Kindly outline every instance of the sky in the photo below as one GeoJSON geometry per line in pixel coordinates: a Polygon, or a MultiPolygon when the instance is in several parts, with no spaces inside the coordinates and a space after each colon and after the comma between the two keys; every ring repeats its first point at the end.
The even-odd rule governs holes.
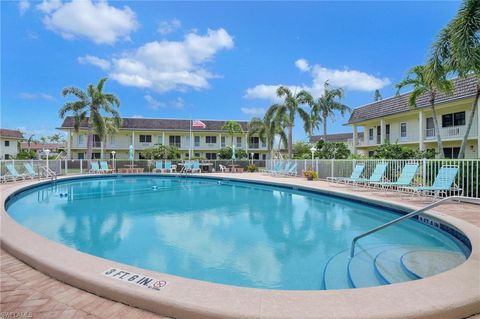
{"type": "MultiPolygon", "coordinates": [[[[49,0],[37,1],[1,1],[1,98],[0,127],[5,128],[18,128],[28,134],[47,135],[54,134],[62,121],[58,116],[59,107],[73,99],[61,96],[62,88],[73,86],[83,89],[103,77],[109,77],[103,91],[115,94],[121,100],[120,113],[125,117],[248,120],[255,116],[262,116],[269,105],[282,101],[274,95],[278,85],[286,85],[294,90],[307,89],[317,98],[322,95],[324,83],[327,79],[331,86],[344,88],[345,97],[340,101],[354,108],[373,102],[374,90],[379,89],[384,98],[395,95],[395,86],[412,66],[425,63],[432,41],[458,10],[461,2],[447,1],[439,2],[347,1],[327,2],[204,2],[108,1],[75,0],[71,1],[49,0]]],[[[328,120],[328,133],[351,132],[345,124],[349,118],[337,115],[335,121],[328,120]]],[[[300,122],[294,128],[294,140],[307,140],[300,122]]]]}

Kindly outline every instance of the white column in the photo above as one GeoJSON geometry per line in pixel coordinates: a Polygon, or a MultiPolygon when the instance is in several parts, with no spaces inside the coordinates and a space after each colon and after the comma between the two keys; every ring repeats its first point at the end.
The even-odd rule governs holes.
{"type": "Polygon", "coordinates": [[[245,136],[245,149],[248,155],[248,142],[249,144],[248,137],[248,133],[246,133],[245,136]]]}
{"type": "Polygon", "coordinates": [[[352,142],[353,142],[352,150],[353,154],[357,155],[357,144],[358,134],[357,125],[353,125],[353,138],[352,142]]]}
{"type": "Polygon", "coordinates": [[[380,144],[383,144],[385,141],[385,122],[383,118],[380,121],[380,128],[381,132],[380,137],[380,144]]]}
{"type": "Polygon", "coordinates": [[[162,145],[166,145],[165,138],[165,132],[162,132],[162,145]]]}
{"type": "Polygon", "coordinates": [[[476,158],[480,158],[480,115],[479,111],[480,107],[480,99],[477,105],[477,110],[476,114],[477,118],[477,147],[475,151],[476,153],[476,158]]]}
{"type": "Polygon", "coordinates": [[[218,134],[218,138],[217,145],[218,143],[216,150],[222,149],[221,148],[221,133],[218,134]]]}
{"type": "Polygon", "coordinates": [[[67,158],[70,159],[71,159],[71,139],[72,137],[71,130],[68,130],[67,143],[67,158]]]}
{"type": "Polygon", "coordinates": [[[101,157],[99,158],[104,159],[104,141],[101,141],[101,146],[100,144],[101,150],[101,157]]]}
{"type": "Polygon", "coordinates": [[[135,160],[135,133],[136,132],[132,131],[132,139],[131,143],[132,142],[134,158],[135,160]]]}
{"type": "Polygon", "coordinates": [[[419,150],[421,151],[425,150],[424,135],[425,132],[423,131],[425,130],[424,125],[425,122],[424,113],[421,109],[419,112],[418,121],[418,127],[419,133],[418,131],[419,137],[418,136],[419,146],[419,150]]]}

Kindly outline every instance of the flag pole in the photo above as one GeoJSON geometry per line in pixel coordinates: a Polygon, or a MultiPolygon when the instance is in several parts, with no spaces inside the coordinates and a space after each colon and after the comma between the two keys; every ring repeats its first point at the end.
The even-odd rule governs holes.
{"type": "Polygon", "coordinates": [[[191,160],[192,156],[191,157],[192,151],[192,121],[190,116],[190,133],[189,140],[190,138],[189,153],[189,160],[191,160]]]}

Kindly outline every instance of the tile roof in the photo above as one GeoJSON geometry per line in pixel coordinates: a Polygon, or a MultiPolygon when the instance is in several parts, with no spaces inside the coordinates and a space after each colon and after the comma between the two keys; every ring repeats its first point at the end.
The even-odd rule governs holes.
{"type": "MultiPolygon", "coordinates": [[[[411,93],[407,93],[396,96],[376,102],[354,109],[351,114],[348,124],[352,124],[390,115],[409,111],[411,108],[408,103],[408,98],[411,93]]],[[[439,104],[470,97],[475,95],[476,91],[477,79],[474,75],[466,78],[458,78],[454,80],[454,84],[455,88],[454,93],[448,96],[444,94],[438,94],[436,98],[436,104],[439,104]]],[[[422,95],[417,100],[417,107],[425,107],[429,106],[429,99],[428,95],[422,95]]]]}
{"type": "Polygon", "coordinates": [[[20,149],[24,150],[29,148],[33,150],[44,150],[42,149],[56,150],[60,148],[64,148],[65,146],[65,144],[61,143],[45,143],[47,144],[39,143],[33,143],[35,142],[30,143],[30,147],[29,147],[27,142],[21,142],[20,145],[20,149]]]}
{"type": "MultiPolygon", "coordinates": [[[[353,138],[353,133],[338,133],[336,134],[327,134],[326,139],[324,140],[331,142],[347,142],[348,140],[353,138]]],[[[310,143],[315,143],[319,141],[320,140],[324,139],[324,135],[315,135],[310,137],[310,143]]],[[[357,136],[359,139],[363,138],[364,133],[363,132],[359,132],[358,131],[357,136]]]]}
{"type": "Polygon", "coordinates": [[[18,130],[4,129],[0,129],[0,137],[4,138],[21,139],[23,138],[23,134],[18,130]]]}
{"type": "MultiPolygon", "coordinates": [[[[178,131],[189,131],[190,127],[190,120],[184,119],[161,119],[139,118],[123,118],[122,130],[155,130],[178,131]]],[[[192,131],[223,131],[222,128],[227,121],[221,120],[199,120],[206,124],[206,129],[196,128],[192,128],[192,131]]],[[[66,117],[60,128],[73,128],[74,124],[74,117],[66,117]]],[[[242,127],[242,129],[246,132],[248,128],[248,121],[237,121],[242,127]]],[[[82,128],[87,128],[87,119],[85,119],[80,126],[82,128]]]]}

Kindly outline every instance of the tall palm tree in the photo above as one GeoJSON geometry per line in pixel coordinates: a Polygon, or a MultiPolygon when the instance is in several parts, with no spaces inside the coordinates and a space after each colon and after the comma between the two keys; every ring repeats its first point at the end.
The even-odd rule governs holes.
{"type": "Polygon", "coordinates": [[[288,132],[287,140],[288,154],[289,159],[292,159],[293,129],[295,120],[297,113],[303,121],[305,132],[309,135],[311,135],[312,130],[310,114],[301,107],[302,104],[313,105],[313,98],[309,92],[302,90],[297,93],[292,93],[288,87],[280,86],[277,90],[277,96],[285,100],[281,103],[272,105],[267,111],[267,116],[274,116],[276,120],[285,122],[288,132]]]}
{"type": "Polygon", "coordinates": [[[281,142],[285,145],[287,145],[287,137],[280,122],[273,117],[266,114],[262,119],[257,117],[252,118],[248,124],[248,137],[249,139],[254,136],[258,136],[261,141],[267,145],[268,152],[272,152],[276,136],[279,136],[281,142]]]}
{"type": "Polygon", "coordinates": [[[328,81],[324,82],[324,93],[312,106],[311,113],[312,123],[312,127],[317,128],[322,121],[323,127],[324,140],[327,136],[327,120],[330,116],[333,122],[335,118],[335,111],[338,111],[343,116],[351,110],[348,106],[337,101],[336,99],[340,99],[343,98],[343,89],[339,88],[335,89],[330,89],[328,81]]]}
{"type": "Polygon", "coordinates": [[[31,144],[35,142],[34,138],[35,134],[31,134],[27,140],[27,144],[28,150],[29,152],[31,148],[31,144]]]}
{"type": "Polygon", "coordinates": [[[122,120],[120,119],[119,123],[113,118],[107,117],[109,118],[104,118],[105,124],[105,133],[106,133],[103,140],[103,153],[104,155],[106,151],[107,137],[108,135],[112,135],[117,133],[119,130],[122,124],[122,120]]]}
{"type": "Polygon", "coordinates": [[[477,77],[476,93],[475,98],[472,104],[467,126],[463,139],[459,153],[458,158],[464,158],[468,140],[468,136],[470,132],[475,114],[477,112],[480,95],[480,39],[479,35],[480,25],[480,0],[465,0],[457,14],[441,32],[438,38],[433,44],[432,51],[429,62],[432,66],[433,72],[443,72],[448,71],[457,74],[461,77],[465,77],[473,74],[477,77]]]}
{"type": "Polygon", "coordinates": [[[453,85],[451,81],[447,79],[447,74],[445,73],[441,74],[432,72],[432,65],[419,65],[412,68],[405,79],[396,85],[397,89],[397,96],[400,92],[400,90],[406,86],[413,86],[413,89],[409,96],[408,102],[411,107],[417,107],[416,100],[423,95],[428,95],[434,123],[435,137],[436,135],[438,152],[440,158],[444,158],[443,144],[441,139],[435,105],[436,94],[441,92],[449,95],[453,90],[453,85]]]}
{"type": "Polygon", "coordinates": [[[64,118],[68,112],[73,112],[75,121],[74,130],[78,132],[81,121],[88,117],[87,154],[87,159],[91,159],[92,155],[93,141],[93,135],[94,131],[103,141],[106,131],[105,120],[101,113],[106,113],[110,114],[114,121],[120,126],[121,118],[117,109],[120,105],[120,100],[113,94],[103,92],[104,85],[108,78],[101,78],[96,86],[89,84],[86,91],[82,91],[81,89],[74,87],[65,88],[62,92],[63,96],[72,95],[79,99],[73,102],[67,102],[59,111],[60,118],[64,118]]]}
{"type": "Polygon", "coordinates": [[[243,134],[243,130],[241,125],[238,122],[230,120],[231,121],[228,121],[223,125],[222,130],[226,130],[228,135],[231,137],[231,146],[233,146],[233,144],[234,136],[238,134],[243,134]]]}

